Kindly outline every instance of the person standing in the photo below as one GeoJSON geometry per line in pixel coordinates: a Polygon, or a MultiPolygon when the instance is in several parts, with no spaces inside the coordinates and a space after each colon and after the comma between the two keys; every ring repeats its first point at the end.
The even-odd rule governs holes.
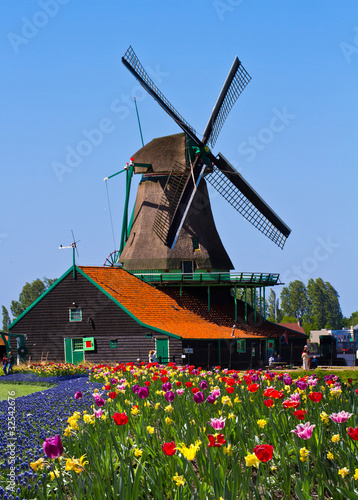
{"type": "Polygon", "coordinates": [[[8,360],[7,355],[6,357],[6,353],[5,353],[2,359],[3,371],[5,376],[7,374],[6,371],[8,360]]]}
{"type": "Polygon", "coordinates": [[[303,365],[303,370],[308,370],[309,368],[309,355],[307,346],[304,346],[304,348],[301,357],[302,357],[303,365]]]}
{"type": "Polygon", "coordinates": [[[157,361],[156,355],[156,351],[152,350],[150,350],[149,353],[149,363],[156,363],[157,361]]]}
{"type": "Polygon", "coordinates": [[[13,368],[14,358],[10,350],[9,352],[9,355],[7,369],[7,375],[11,374],[10,373],[10,370],[13,371],[12,366],[13,368]]]}

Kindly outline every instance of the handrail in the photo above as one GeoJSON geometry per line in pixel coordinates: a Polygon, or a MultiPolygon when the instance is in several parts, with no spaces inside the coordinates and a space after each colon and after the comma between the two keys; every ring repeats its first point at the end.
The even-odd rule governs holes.
{"type": "Polygon", "coordinates": [[[172,283],[190,283],[192,282],[202,284],[206,282],[222,284],[220,283],[228,284],[226,283],[247,285],[252,284],[270,285],[277,284],[279,280],[279,274],[275,273],[247,273],[243,272],[239,273],[221,272],[209,272],[201,273],[197,272],[191,273],[145,273],[132,270],[130,273],[136,276],[145,282],[165,284],[172,283]]]}

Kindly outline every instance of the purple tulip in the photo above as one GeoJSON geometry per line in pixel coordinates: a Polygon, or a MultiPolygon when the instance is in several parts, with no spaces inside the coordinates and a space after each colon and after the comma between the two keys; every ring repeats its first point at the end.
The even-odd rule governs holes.
{"type": "Polygon", "coordinates": [[[216,398],[213,394],[209,394],[207,398],[207,402],[212,404],[215,403],[216,399],[216,398]]]}
{"type": "Polygon", "coordinates": [[[146,387],[139,387],[137,391],[137,394],[139,398],[144,399],[144,398],[148,397],[149,393],[149,389],[146,387]]]}
{"type": "Polygon", "coordinates": [[[103,407],[105,404],[105,400],[103,398],[99,397],[100,398],[95,398],[95,402],[98,407],[103,407]]]}
{"type": "Polygon", "coordinates": [[[295,381],[297,387],[301,390],[305,390],[307,387],[308,386],[306,382],[303,380],[298,379],[297,381],[296,379],[296,383],[295,381]]]}
{"type": "Polygon", "coordinates": [[[165,398],[168,402],[172,402],[173,401],[175,397],[175,393],[172,391],[167,391],[164,396],[165,398]]]}
{"type": "Polygon", "coordinates": [[[132,386],[132,389],[133,393],[138,393],[139,388],[140,388],[138,384],[136,384],[132,386]]]}
{"type": "Polygon", "coordinates": [[[259,377],[257,373],[255,373],[251,375],[251,378],[252,382],[256,383],[259,379],[259,377]]]}
{"type": "Polygon", "coordinates": [[[200,388],[203,390],[207,389],[208,387],[208,383],[204,380],[202,380],[199,384],[200,388]]]}
{"type": "Polygon", "coordinates": [[[200,391],[195,394],[194,393],[193,399],[195,403],[199,404],[203,402],[205,398],[204,399],[204,395],[203,392],[200,391]]]}
{"type": "Polygon", "coordinates": [[[283,378],[283,381],[284,385],[291,385],[292,383],[292,379],[290,375],[286,374],[285,374],[283,378]]]}
{"type": "Polygon", "coordinates": [[[172,384],[169,382],[167,382],[162,385],[162,390],[166,392],[171,390],[172,388],[172,384]]]}
{"type": "Polygon", "coordinates": [[[53,459],[55,459],[61,456],[63,452],[63,446],[60,435],[56,435],[56,436],[48,438],[47,437],[43,443],[43,449],[48,458],[53,459]]]}
{"type": "Polygon", "coordinates": [[[78,400],[82,398],[82,393],[81,391],[77,391],[74,396],[74,398],[78,400]]]}

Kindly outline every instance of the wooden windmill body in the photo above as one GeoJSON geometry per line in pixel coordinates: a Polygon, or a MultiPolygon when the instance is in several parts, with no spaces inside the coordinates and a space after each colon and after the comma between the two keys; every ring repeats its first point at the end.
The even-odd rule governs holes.
{"type": "Polygon", "coordinates": [[[129,236],[120,258],[124,268],[131,271],[136,270],[148,271],[171,270],[192,272],[198,270],[202,271],[211,270],[228,271],[233,268],[232,262],[227,254],[217,231],[212,213],[207,186],[204,178],[200,181],[176,243],[173,249],[169,248],[163,240],[162,234],[170,220],[170,212],[173,205],[171,197],[179,196],[181,188],[190,175],[190,165],[188,161],[188,142],[184,133],[155,139],[141,149],[133,155],[134,162],[152,165],[148,167],[135,167],[135,172],[143,174],[138,189],[135,204],[133,222],[129,236]]]}

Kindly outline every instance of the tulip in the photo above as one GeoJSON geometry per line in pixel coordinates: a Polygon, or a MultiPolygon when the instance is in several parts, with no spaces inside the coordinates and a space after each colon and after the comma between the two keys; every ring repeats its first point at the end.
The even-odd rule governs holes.
{"type": "Polygon", "coordinates": [[[74,398],[78,400],[82,398],[82,393],[81,391],[77,391],[74,396],[74,398]]]}
{"type": "Polygon", "coordinates": [[[215,430],[220,430],[224,428],[225,426],[225,424],[226,418],[221,417],[219,418],[211,418],[209,422],[206,423],[210,424],[215,430]]]}
{"type": "Polygon", "coordinates": [[[297,436],[303,439],[307,439],[311,438],[313,430],[315,426],[315,424],[310,425],[310,422],[306,422],[305,424],[298,424],[294,430],[291,430],[291,432],[295,433],[297,436]]]}
{"type": "Polygon", "coordinates": [[[43,444],[43,449],[45,454],[51,459],[55,459],[62,455],[63,451],[63,446],[60,435],[56,435],[56,436],[48,438],[46,438],[43,444]]]}
{"type": "Polygon", "coordinates": [[[334,413],[330,415],[329,414],[329,418],[336,423],[343,423],[347,421],[353,414],[354,413],[350,413],[343,411],[342,411],[338,413],[334,413]]]}

